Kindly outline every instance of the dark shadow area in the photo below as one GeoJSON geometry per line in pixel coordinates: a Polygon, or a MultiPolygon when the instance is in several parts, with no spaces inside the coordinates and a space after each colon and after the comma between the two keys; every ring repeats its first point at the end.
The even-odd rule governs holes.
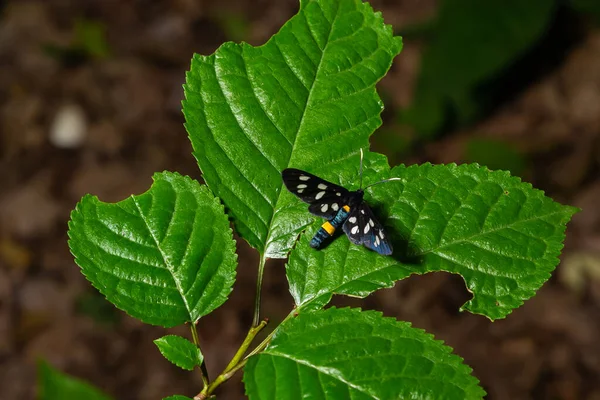
{"type": "MultiPolygon", "coordinates": [[[[481,107],[482,116],[487,115],[511,101],[529,87],[558,69],[564,62],[569,53],[585,36],[584,22],[581,15],[577,15],[565,4],[560,2],[548,29],[537,43],[528,51],[516,60],[500,74],[494,77],[490,81],[482,83],[475,90],[474,95],[481,107]]],[[[454,123],[445,128],[455,127],[454,123]]]]}
{"type": "Polygon", "coordinates": [[[565,3],[559,2],[547,30],[535,45],[497,74],[473,88],[471,95],[475,104],[477,104],[477,110],[471,121],[459,121],[453,104],[447,101],[440,106],[444,108],[442,114],[444,118],[438,132],[444,135],[461,128],[460,124],[470,125],[488,116],[512,101],[530,87],[561,67],[570,51],[578,45],[585,37],[587,31],[584,16],[577,14],[565,3]]]}
{"type": "Polygon", "coordinates": [[[398,231],[390,224],[387,221],[389,214],[389,205],[378,203],[370,200],[369,205],[378,220],[385,228],[386,234],[390,237],[393,248],[393,253],[388,257],[391,257],[403,265],[404,267],[418,272],[420,267],[423,263],[423,257],[419,256],[420,250],[411,243],[398,231]]]}

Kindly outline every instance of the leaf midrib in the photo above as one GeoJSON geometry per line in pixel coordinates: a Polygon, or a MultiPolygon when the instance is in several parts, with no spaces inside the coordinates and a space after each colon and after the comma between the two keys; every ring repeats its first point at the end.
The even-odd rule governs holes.
{"type": "MultiPolygon", "coordinates": [[[[181,283],[177,278],[173,271],[173,266],[168,260],[167,256],[164,252],[157,238],[154,234],[154,232],[147,222],[145,217],[137,200],[134,196],[132,196],[133,202],[140,216],[150,235],[155,243],[156,247],[160,253],[167,270],[171,276],[181,298],[185,306],[190,322],[192,322],[192,314],[191,310],[184,293],[181,283]]],[[[171,216],[173,218],[173,212],[171,216]]]]}
{"type": "Polygon", "coordinates": [[[460,239],[445,243],[442,245],[436,246],[418,253],[415,253],[414,256],[421,256],[426,255],[431,253],[436,254],[441,250],[460,243],[470,243],[473,239],[493,233],[509,228],[517,224],[524,223],[553,216],[559,214],[564,214],[564,211],[556,211],[541,215],[537,215],[530,218],[523,219],[485,231],[479,232],[468,237],[460,239]]]}
{"type": "Polygon", "coordinates": [[[341,371],[335,368],[331,367],[324,367],[315,365],[307,361],[294,358],[289,355],[283,353],[279,353],[264,351],[263,354],[268,355],[275,357],[280,357],[294,362],[311,368],[329,377],[333,378],[354,389],[366,395],[370,398],[374,399],[379,400],[379,398],[370,393],[364,388],[353,383],[349,382],[343,378],[341,371]],[[336,371],[338,374],[332,374],[332,371],[336,371]]]}
{"type": "MultiPolygon", "coordinates": [[[[458,240],[415,254],[415,256],[423,256],[429,254],[438,254],[439,251],[447,247],[463,242],[470,243],[469,241],[477,237],[482,236],[511,227],[513,225],[518,223],[527,222],[553,216],[557,214],[562,214],[565,212],[559,211],[555,211],[555,212],[516,221],[516,222],[498,227],[494,229],[478,233],[469,237],[458,240]]],[[[384,265],[383,267],[367,273],[349,281],[337,286],[331,290],[329,290],[322,292],[320,291],[301,304],[297,305],[300,308],[305,308],[316,299],[326,294],[335,295],[342,286],[358,281],[372,273],[379,272],[388,268],[395,268],[398,263],[393,263],[388,265],[384,265]]],[[[435,271],[426,271],[430,273],[435,271]]]]}
{"type": "MultiPolygon", "coordinates": [[[[288,161],[288,165],[294,154],[294,151],[304,123],[306,114],[314,92],[314,88],[321,70],[321,66],[330,42],[331,34],[340,9],[340,3],[338,1],[335,16],[333,17],[327,39],[324,47],[322,51],[322,55],[318,65],[317,65],[315,77],[311,85],[300,121],[292,145],[288,161]]],[[[283,192],[283,181],[280,185],[279,193],[269,221],[267,235],[263,252],[260,257],[263,258],[269,246],[272,242],[272,237],[271,237],[273,230],[272,228],[276,212],[280,207],[279,203],[283,192]]],[[[310,31],[311,35],[314,35],[307,21],[308,30],[310,31]]]]}
{"type": "MultiPolygon", "coordinates": [[[[342,372],[334,367],[321,366],[315,365],[306,360],[295,358],[288,354],[269,351],[264,351],[263,354],[275,357],[280,357],[311,368],[352,388],[368,396],[369,398],[379,400],[379,397],[369,392],[368,388],[365,388],[355,383],[349,381],[344,378],[342,372]],[[333,373],[334,370],[337,373],[333,373]]],[[[418,379],[424,381],[430,381],[439,382],[439,380],[432,377],[423,376],[417,377],[419,378],[407,376],[403,374],[397,375],[391,375],[394,377],[401,377],[407,379],[418,379]]],[[[466,389],[456,385],[451,385],[453,386],[466,393],[466,389]]]]}

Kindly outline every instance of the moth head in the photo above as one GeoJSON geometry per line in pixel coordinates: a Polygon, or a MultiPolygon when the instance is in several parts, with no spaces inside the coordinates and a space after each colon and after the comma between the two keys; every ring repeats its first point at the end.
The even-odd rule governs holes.
{"type": "Polygon", "coordinates": [[[387,179],[368,185],[364,188],[362,186],[363,164],[363,157],[364,157],[362,148],[360,148],[360,165],[359,172],[360,182],[359,187],[360,189],[356,192],[361,192],[361,201],[362,199],[362,194],[364,190],[372,186],[382,183],[393,181],[399,181],[403,179],[399,178],[395,178],[397,177],[387,179]]]}

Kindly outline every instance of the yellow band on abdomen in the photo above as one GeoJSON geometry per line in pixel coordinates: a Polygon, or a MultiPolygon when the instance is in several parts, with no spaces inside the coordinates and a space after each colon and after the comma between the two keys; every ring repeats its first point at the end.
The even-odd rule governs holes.
{"type": "Polygon", "coordinates": [[[343,208],[346,212],[349,212],[350,211],[350,207],[348,205],[344,205],[343,208]]]}
{"type": "Polygon", "coordinates": [[[326,221],[322,226],[323,230],[324,228],[331,237],[335,231],[335,229],[332,224],[328,221],[326,221]]]}

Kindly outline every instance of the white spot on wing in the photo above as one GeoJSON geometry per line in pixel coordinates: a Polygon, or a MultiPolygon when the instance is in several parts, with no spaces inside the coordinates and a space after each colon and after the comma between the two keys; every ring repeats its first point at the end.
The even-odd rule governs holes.
{"type": "Polygon", "coordinates": [[[321,182],[318,186],[319,189],[324,190],[327,188],[327,185],[326,185],[322,183],[321,182]]]}
{"type": "Polygon", "coordinates": [[[328,206],[327,204],[323,204],[321,208],[321,212],[326,212],[328,210],[328,206]]]}
{"type": "Polygon", "coordinates": [[[369,223],[371,227],[374,227],[374,223],[372,219],[369,219],[369,223]]]}
{"type": "Polygon", "coordinates": [[[379,237],[376,236],[375,243],[376,248],[380,243],[380,241],[379,237]]]}
{"type": "Polygon", "coordinates": [[[357,234],[359,230],[359,227],[358,226],[354,226],[351,230],[352,235],[353,234],[357,234]]]}
{"type": "Polygon", "coordinates": [[[334,211],[338,211],[339,209],[339,207],[337,203],[333,203],[331,206],[332,210],[334,211]]]}
{"type": "Polygon", "coordinates": [[[317,194],[315,197],[316,200],[318,200],[322,198],[325,194],[325,191],[322,191],[318,193],[317,194]]]}
{"type": "Polygon", "coordinates": [[[349,218],[350,223],[354,224],[354,222],[355,224],[357,219],[356,217],[353,217],[349,218]]]}
{"type": "Polygon", "coordinates": [[[301,189],[305,188],[308,186],[305,184],[300,184],[296,186],[298,187],[296,188],[301,189]]]}
{"type": "Polygon", "coordinates": [[[305,189],[301,189],[297,190],[298,193],[302,193],[304,190],[305,189]]]}
{"type": "Polygon", "coordinates": [[[309,176],[305,176],[303,175],[299,177],[299,180],[303,181],[307,181],[311,178],[309,176]]]}
{"type": "Polygon", "coordinates": [[[370,229],[370,225],[368,224],[366,224],[364,230],[364,234],[368,233],[370,229]]]}
{"type": "Polygon", "coordinates": [[[363,209],[362,211],[361,209],[361,214],[365,214],[363,209]]]}
{"type": "Polygon", "coordinates": [[[338,197],[342,195],[340,194],[342,193],[338,192],[336,194],[338,197]]]}
{"type": "Polygon", "coordinates": [[[384,235],[383,231],[380,231],[379,234],[380,238],[383,239],[384,239],[384,235]]]}

